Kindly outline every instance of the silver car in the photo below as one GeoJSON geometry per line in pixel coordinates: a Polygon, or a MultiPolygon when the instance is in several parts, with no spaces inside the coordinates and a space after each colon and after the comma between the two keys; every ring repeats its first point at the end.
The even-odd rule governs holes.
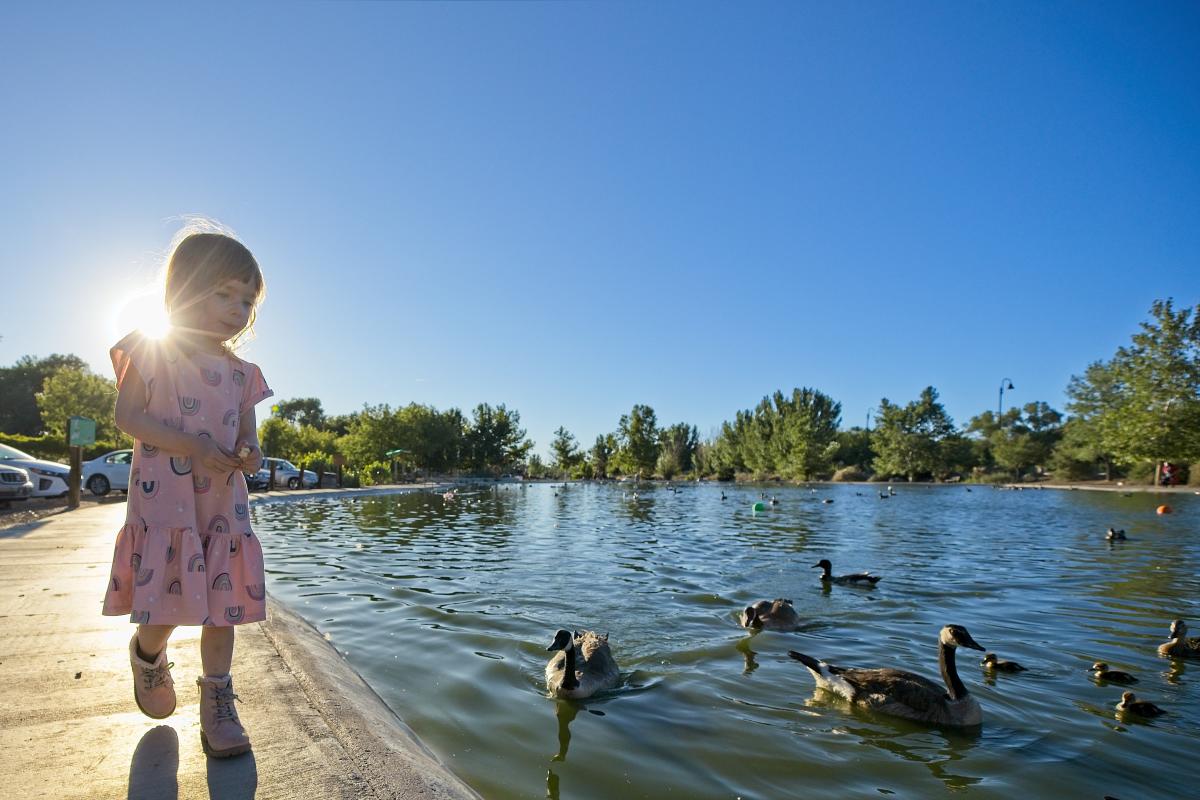
{"type": "Polygon", "coordinates": [[[0,502],[6,502],[12,500],[26,500],[33,494],[34,486],[27,471],[21,468],[7,465],[0,465],[0,502]]]}

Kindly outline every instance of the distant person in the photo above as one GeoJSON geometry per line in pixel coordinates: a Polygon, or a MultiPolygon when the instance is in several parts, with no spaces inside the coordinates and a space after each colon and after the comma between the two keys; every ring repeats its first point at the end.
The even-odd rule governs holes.
{"type": "Polygon", "coordinates": [[[118,534],[103,614],[128,615],[138,627],[128,646],[136,701],[143,713],[158,720],[170,716],[177,704],[166,651],[167,640],[177,625],[202,625],[200,651],[204,675],[199,677],[201,738],[205,752],[218,759],[250,751],[250,740],[238,717],[230,672],[235,638],[233,626],[265,620],[265,582],[262,549],[249,521],[244,473],[258,470],[263,460],[256,433],[255,404],[272,395],[258,367],[235,356],[234,347],[251,328],[264,290],[263,276],[251,252],[237,240],[220,233],[192,233],[177,243],[166,266],[165,304],[173,329],[158,341],[138,331],[128,334],[109,351],[117,377],[116,422],[135,441],[125,524],[118,534]]]}
{"type": "Polygon", "coordinates": [[[1175,469],[1174,465],[1168,462],[1163,462],[1160,477],[1160,484],[1163,486],[1171,486],[1175,481],[1175,469]]]}

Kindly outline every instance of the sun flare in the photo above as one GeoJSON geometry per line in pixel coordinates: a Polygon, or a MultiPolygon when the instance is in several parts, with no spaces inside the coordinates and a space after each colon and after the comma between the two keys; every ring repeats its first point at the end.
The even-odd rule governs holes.
{"type": "Polygon", "coordinates": [[[170,320],[163,305],[163,296],[161,287],[150,287],[127,296],[117,304],[113,314],[114,335],[119,337],[133,330],[137,330],[149,338],[158,339],[165,337],[171,328],[170,320]]]}

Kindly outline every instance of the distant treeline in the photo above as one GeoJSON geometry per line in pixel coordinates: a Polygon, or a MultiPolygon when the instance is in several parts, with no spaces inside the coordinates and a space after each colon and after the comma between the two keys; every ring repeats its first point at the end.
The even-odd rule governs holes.
{"type": "MultiPolygon", "coordinates": [[[[700,440],[696,426],[681,422],[660,428],[653,407],[637,404],[618,420],[616,429],[583,448],[563,426],[555,431],[548,462],[535,453],[515,409],[482,402],[468,416],[456,408],[442,411],[427,405],[376,405],[348,415],[326,415],[317,397],[279,401],[259,428],[263,451],[320,469],[330,469],[335,455],[344,456],[352,477],[367,483],[388,479],[394,466],[405,472],[592,478],[623,476],[806,480],[829,479],[1015,479],[1046,472],[1069,480],[1122,476],[1149,478],[1156,462],[1200,463],[1200,306],[1178,310],[1168,300],[1155,302],[1138,332],[1108,360],[1095,362],[1068,383],[1066,416],[1043,402],[1031,402],[996,413],[984,410],[959,428],[945,411],[932,385],[909,403],[881,399],[872,428],[842,428],[841,404],[817,389],[803,387],[765,397],[753,408],[739,411],[709,440],[700,440]]],[[[78,357],[54,355],[41,360],[28,356],[0,372],[0,431],[23,436],[7,438],[23,450],[59,453],[63,421],[73,413],[96,418],[98,439],[108,446],[129,446],[113,422],[113,381],[91,374],[78,357]]]]}

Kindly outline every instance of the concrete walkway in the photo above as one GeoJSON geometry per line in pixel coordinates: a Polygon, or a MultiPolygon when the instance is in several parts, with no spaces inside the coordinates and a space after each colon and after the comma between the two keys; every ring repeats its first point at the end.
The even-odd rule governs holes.
{"type": "MultiPolygon", "coordinates": [[[[158,722],[142,715],[134,702],[127,648],[134,627],[124,618],[99,614],[116,533],[124,519],[124,503],[82,508],[0,531],[0,797],[10,800],[29,798],[218,798],[222,800],[334,798],[478,798],[431,754],[312,627],[272,600],[267,622],[239,627],[233,669],[241,717],[253,737],[253,753],[226,760],[208,760],[200,747],[198,718],[199,628],[179,628],[167,648],[180,704],[172,717],[158,722]]],[[[252,502],[307,499],[332,492],[278,493],[252,502]]]]}

